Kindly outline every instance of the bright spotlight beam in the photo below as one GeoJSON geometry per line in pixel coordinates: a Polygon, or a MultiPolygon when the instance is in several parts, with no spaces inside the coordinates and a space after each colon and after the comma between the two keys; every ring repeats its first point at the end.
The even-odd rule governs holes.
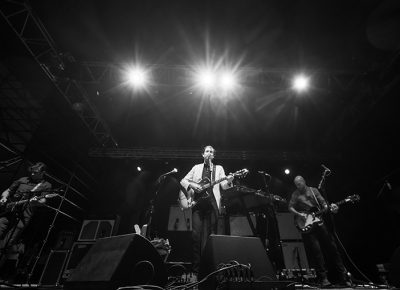
{"type": "Polygon", "coordinates": [[[303,92],[308,90],[310,85],[310,78],[306,76],[302,75],[298,75],[294,77],[292,83],[292,89],[298,92],[303,92]]]}
{"type": "Polygon", "coordinates": [[[237,84],[236,78],[235,78],[234,74],[227,72],[226,72],[221,75],[220,84],[221,88],[225,91],[229,91],[235,88],[237,84]]]}
{"type": "Polygon", "coordinates": [[[130,85],[131,85],[135,88],[141,88],[145,87],[148,83],[148,76],[146,71],[139,67],[138,67],[130,69],[127,73],[127,79],[130,85]]]}
{"type": "Polygon", "coordinates": [[[214,88],[216,81],[216,77],[214,73],[210,70],[203,70],[199,72],[196,78],[196,81],[199,87],[200,86],[202,89],[207,90],[211,90],[214,88]]]}

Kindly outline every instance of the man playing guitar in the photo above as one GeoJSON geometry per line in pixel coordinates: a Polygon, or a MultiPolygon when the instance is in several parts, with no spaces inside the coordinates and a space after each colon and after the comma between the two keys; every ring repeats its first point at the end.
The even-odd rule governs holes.
{"type": "MultiPolygon", "coordinates": [[[[302,232],[302,238],[307,248],[311,251],[312,257],[314,260],[318,279],[321,286],[325,287],[331,285],[327,278],[327,271],[323,254],[322,249],[328,254],[338,274],[339,279],[338,284],[346,286],[348,284],[347,279],[347,272],[332,235],[328,230],[322,221],[315,225],[310,231],[302,232]]],[[[293,193],[288,207],[290,211],[294,213],[296,219],[305,219],[312,213],[312,209],[316,208],[320,211],[328,211],[337,212],[338,208],[337,204],[331,204],[329,208],[327,203],[320,193],[317,188],[307,186],[305,179],[301,176],[297,176],[294,180],[294,183],[297,189],[293,193]]]]}
{"type": "Polygon", "coordinates": [[[10,187],[1,194],[0,204],[1,208],[8,208],[8,211],[0,215],[0,256],[4,258],[6,250],[11,248],[18,239],[23,230],[28,224],[33,214],[35,207],[40,203],[44,203],[46,198],[40,198],[36,197],[39,195],[43,196],[43,193],[51,190],[51,184],[43,179],[46,169],[46,165],[42,162],[38,162],[28,168],[30,176],[20,178],[12,183],[10,187]],[[9,209],[7,206],[8,202],[16,205],[9,209]]]}
{"type": "Polygon", "coordinates": [[[197,274],[199,269],[201,253],[204,248],[206,240],[210,234],[217,234],[217,228],[218,216],[220,212],[221,202],[220,186],[225,189],[226,189],[232,186],[233,175],[226,176],[223,167],[219,165],[215,165],[213,162],[216,150],[211,146],[206,146],[203,150],[202,156],[204,160],[203,162],[194,166],[186,176],[182,179],[180,183],[183,189],[187,192],[193,192],[201,190],[202,187],[199,182],[206,179],[210,180],[211,182],[218,179],[223,179],[223,181],[208,188],[203,192],[208,198],[200,198],[198,202],[194,205],[189,205],[194,198],[186,196],[181,192],[179,197],[182,208],[192,207],[192,231],[193,253],[193,272],[197,274]]]}

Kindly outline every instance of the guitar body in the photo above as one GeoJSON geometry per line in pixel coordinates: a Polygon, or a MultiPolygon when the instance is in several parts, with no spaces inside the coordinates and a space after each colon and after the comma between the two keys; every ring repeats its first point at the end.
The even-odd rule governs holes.
{"type": "Polygon", "coordinates": [[[187,190],[180,185],[181,189],[179,193],[179,202],[182,209],[187,209],[192,207],[196,204],[202,200],[208,199],[212,196],[206,192],[209,188],[211,192],[215,185],[220,183],[223,181],[228,179],[228,176],[239,177],[243,177],[247,175],[248,171],[247,169],[242,169],[220,179],[212,181],[208,178],[203,179],[198,182],[192,182],[197,184],[201,186],[201,189],[195,190],[191,189],[187,190]]]}
{"type": "Polygon", "coordinates": [[[298,229],[303,233],[307,233],[311,231],[315,226],[324,224],[323,223],[323,221],[321,217],[317,216],[313,213],[309,213],[305,218],[298,216],[296,216],[295,220],[295,224],[298,229]]]}
{"type": "MultiPolygon", "coordinates": [[[[307,233],[311,231],[315,226],[323,224],[323,220],[321,216],[324,212],[331,210],[330,208],[326,209],[323,209],[319,210],[315,208],[313,208],[310,213],[304,213],[308,216],[304,217],[301,217],[297,215],[295,215],[295,226],[303,233],[307,233]]],[[[354,203],[359,201],[361,196],[357,195],[351,195],[342,200],[335,203],[338,206],[342,204],[349,203],[354,203]]]]}

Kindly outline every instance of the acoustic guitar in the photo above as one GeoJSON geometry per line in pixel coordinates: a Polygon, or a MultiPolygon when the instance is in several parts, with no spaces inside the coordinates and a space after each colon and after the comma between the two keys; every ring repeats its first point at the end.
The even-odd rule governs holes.
{"type": "Polygon", "coordinates": [[[248,174],[249,170],[247,169],[242,169],[232,173],[231,173],[224,177],[211,182],[209,178],[205,178],[198,182],[194,182],[199,185],[201,185],[199,189],[195,190],[191,188],[188,190],[184,189],[181,185],[181,189],[179,193],[179,200],[180,204],[183,209],[187,209],[192,207],[199,202],[206,199],[210,198],[210,194],[207,191],[207,189],[211,188],[215,185],[220,183],[226,180],[232,176],[240,178],[244,177],[248,174]]]}

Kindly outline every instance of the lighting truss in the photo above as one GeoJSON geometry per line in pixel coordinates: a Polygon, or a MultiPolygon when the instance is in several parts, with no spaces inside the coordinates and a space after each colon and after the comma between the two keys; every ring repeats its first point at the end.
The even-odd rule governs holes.
{"type": "MultiPolygon", "coordinates": [[[[152,160],[169,160],[182,159],[186,160],[191,159],[199,160],[199,149],[177,148],[150,147],[146,148],[140,147],[135,147],[133,148],[91,148],[89,151],[89,156],[99,158],[133,159],[152,160]]],[[[312,153],[295,152],[265,151],[228,150],[218,150],[218,160],[258,160],[279,161],[286,160],[290,161],[331,160],[337,160],[342,157],[338,154],[312,153]]]]}
{"type": "Polygon", "coordinates": [[[78,116],[102,146],[112,146],[116,147],[117,143],[112,136],[109,127],[100,115],[97,109],[89,98],[85,88],[70,75],[66,71],[66,61],[74,63],[74,58],[70,55],[65,55],[57,48],[54,41],[38,17],[33,12],[28,3],[9,0],[3,1],[0,7],[0,14],[5,20],[40,66],[52,82],[61,95],[64,97],[71,106],[76,103],[83,103],[86,110],[77,112],[78,116]]]}

